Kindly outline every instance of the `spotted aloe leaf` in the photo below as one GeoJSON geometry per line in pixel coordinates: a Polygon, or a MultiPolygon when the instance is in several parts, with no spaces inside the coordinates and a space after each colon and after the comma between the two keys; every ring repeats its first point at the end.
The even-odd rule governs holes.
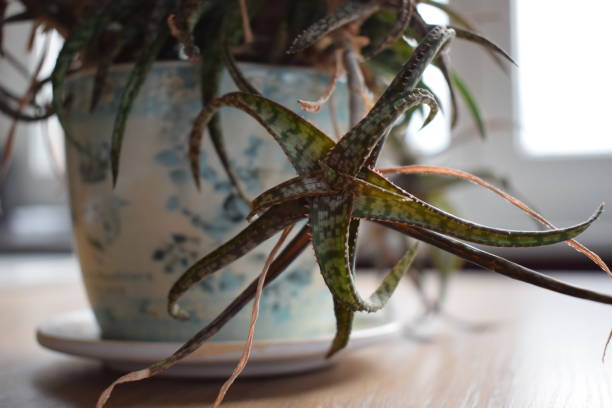
{"type": "MultiPolygon", "coordinates": [[[[434,174],[455,177],[449,182],[466,181],[470,181],[491,191],[522,211],[540,224],[550,228],[556,228],[554,225],[524,202],[519,199],[482,179],[485,178],[495,178],[487,172],[478,176],[474,173],[472,174],[459,170],[436,166],[415,165],[396,168],[380,169],[379,172],[383,174],[434,174]]],[[[590,259],[609,275],[612,276],[612,272],[599,256],[580,243],[574,240],[568,240],[567,244],[590,259]]],[[[506,184],[503,179],[498,182],[506,184]]],[[[449,185],[448,180],[443,186],[449,185]]],[[[446,202],[443,206],[450,206],[446,202]]],[[[378,185],[376,182],[370,181],[372,183],[378,185]]]]}
{"type": "MultiPolygon", "coordinates": [[[[366,159],[388,125],[389,115],[380,114],[389,104],[404,107],[413,96],[412,89],[418,82],[423,71],[453,35],[452,29],[437,27],[429,32],[400,73],[368,115],[335,145],[332,140],[306,121],[285,108],[257,95],[241,93],[228,94],[211,102],[199,119],[202,125],[220,106],[234,106],[246,112],[260,122],[280,144],[300,176],[283,184],[264,194],[257,203],[262,209],[266,207],[287,209],[291,203],[307,203],[307,207],[297,206],[295,217],[301,217],[305,208],[310,208],[309,222],[313,236],[313,242],[323,274],[334,296],[353,310],[377,310],[384,302],[380,299],[373,298],[366,300],[360,298],[351,282],[353,274],[350,253],[350,243],[353,238],[350,228],[353,217],[386,220],[429,229],[470,241],[497,246],[526,246],[543,245],[570,239],[583,231],[592,223],[596,216],[577,226],[565,229],[545,231],[510,231],[481,226],[452,216],[419,200],[395,186],[381,175],[364,167],[366,159]],[[352,155],[345,152],[359,145],[352,155]],[[356,179],[350,173],[357,173],[356,179]]],[[[187,277],[189,273],[181,279],[180,291],[172,291],[171,304],[175,305],[178,295],[197,280],[197,274],[187,277]]],[[[198,139],[194,136],[191,141],[192,157],[197,157],[198,139]]],[[[397,276],[391,275],[384,280],[382,287],[396,283],[397,276]]],[[[208,267],[209,260],[197,265],[208,267]]],[[[277,231],[287,225],[279,224],[277,231]]]]}
{"type": "Polygon", "coordinates": [[[480,45],[490,52],[497,64],[505,71],[505,66],[499,58],[500,56],[517,67],[516,63],[513,59],[507,52],[497,45],[481,35],[475,32],[466,29],[462,29],[457,27],[453,27],[456,33],[457,37],[474,43],[480,45]]]}
{"type": "Polygon", "coordinates": [[[421,104],[426,104],[431,108],[423,126],[427,125],[437,115],[438,107],[435,99],[428,91],[421,89],[413,89],[407,91],[385,105],[375,106],[370,114],[349,131],[338,143],[330,153],[327,159],[328,164],[347,174],[356,174],[363,166],[368,159],[372,151],[396,120],[407,110],[421,104]],[[363,157],[363,160],[355,160],[356,157],[363,157]]]}
{"type": "Polygon", "coordinates": [[[325,181],[321,180],[320,173],[316,173],[310,176],[297,177],[289,180],[270,189],[260,195],[253,200],[251,213],[248,218],[252,218],[256,214],[276,205],[295,200],[302,197],[311,197],[321,195],[329,195],[334,193],[335,191],[327,185],[325,181]]]}
{"type": "MultiPolygon", "coordinates": [[[[438,52],[434,61],[434,65],[439,69],[448,85],[450,100],[452,108],[451,113],[451,127],[455,127],[458,121],[458,106],[455,91],[452,85],[450,70],[450,64],[447,55],[438,52]]],[[[417,37],[425,39],[428,36],[430,31],[436,28],[429,25],[426,22],[418,11],[417,11],[411,19],[410,24],[411,29],[416,33],[417,37]]],[[[455,36],[455,32],[453,29],[453,37],[455,36]]]]}
{"type": "MultiPolygon", "coordinates": [[[[227,69],[236,86],[243,92],[260,95],[259,91],[247,80],[235,61],[230,50],[230,45],[226,37],[227,25],[225,25],[223,31],[223,38],[220,43],[221,51],[221,57],[218,56],[219,48],[214,45],[212,55],[208,58],[215,62],[207,69],[205,61],[202,74],[203,100],[205,104],[210,100],[217,95],[220,86],[222,62],[227,69]],[[208,75],[212,73],[212,78],[207,80],[208,75]]],[[[226,150],[220,123],[219,115],[214,115],[208,124],[211,141],[219,159],[230,182],[234,187],[239,195],[246,203],[250,203],[250,200],[244,191],[232,166],[226,150]]]]}
{"type": "Polygon", "coordinates": [[[326,35],[339,28],[373,13],[379,9],[380,5],[378,1],[356,0],[349,0],[335,9],[334,11],[322,18],[313,24],[297,37],[287,52],[290,53],[296,53],[311,46],[326,35]]]}
{"type": "Polygon", "coordinates": [[[471,263],[512,278],[562,294],[606,304],[612,304],[612,296],[598,292],[574,286],[542,274],[496,255],[437,233],[397,223],[385,221],[376,221],[386,226],[409,236],[454,254],[471,263]]]}
{"type": "Polygon", "coordinates": [[[409,60],[403,67],[365,118],[345,135],[340,140],[330,153],[327,160],[329,165],[339,171],[352,175],[356,174],[363,166],[372,150],[395,120],[409,108],[422,103],[428,104],[431,110],[426,122],[430,121],[437,112],[437,105],[435,99],[428,91],[415,89],[425,69],[440,51],[454,37],[454,30],[439,26],[430,30],[421,44],[417,47],[409,60]]]}
{"type": "Polygon", "coordinates": [[[366,300],[361,297],[356,289],[351,265],[347,256],[348,234],[351,216],[352,196],[349,192],[330,197],[316,197],[312,200],[309,220],[312,228],[312,239],[319,266],[326,283],[335,298],[354,311],[359,310],[373,312],[384,307],[416,253],[416,249],[409,252],[398,266],[391,269],[375,292],[366,300]]]}
{"type": "Polygon", "coordinates": [[[483,226],[460,219],[444,212],[414,197],[407,198],[355,179],[354,199],[354,215],[360,217],[393,221],[421,227],[472,242],[491,246],[506,247],[523,247],[547,245],[570,240],[584,231],[601,213],[603,209],[603,204],[593,216],[581,224],[563,229],[555,229],[544,231],[514,231],[497,229],[483,226]]]}
{"type": "Polygon", "coordinates": [[[260,92],[249,82],[241,71],[236,62],[230,50],[228,42],[223,45],[223,59],[233,81],[240,91],[257,95],[260,95],[260,92]]]}
{"type": "Polygon", "coordinates": [[[355,312],[345,306],[340,300],[333,298],[334,312],[336,320],[336,332],[326,356],[329,358],[347,346],[349,341],[355,312]]]}
{"type": "MultiPolygon", "coordinates": [[[[207,31],[211,37],[216,39],[204,44],[203,51],[206,56],[202,61],[201,68],[201,86],[202,100],[204,107],[213,99],[219,95],[223,66],[227,66],[237,86],[242,89],[248,83],[233,60],[229,49],[230,45],[238,41],[240,33],[239,27],[240,23],[240,14],[239,9],[229,7],[207,31]]],[[[230,182],[238,194],[248,204],[250,200],[244,191],[231,164],[224,141],[220,117],[215,114],[207,122],[205,126],[208,130],[210,139],[214,150],[230,182]]],[[[192,169],[198,188],[199,186],[199,177],[196,169],[192,169]]],[[[258,93],[251,85],[247,92],[252,93],[258,93]]],[[[193,129],[198,126],[197,119],[193,129]]]]}
{"type": "MultiPolygon", "coordinates": [[[[326,158],[325,163],[321,163],[324,177],[331,185],[339,185],[334,180],[341,181],[343,177],[336,177],[335,170],[349,174],[356,174],[362,171],[369,174],[369,167],[374,165],[389,127],[405,110],[424,102],[430,105],[430,113],[425,122],[427,124],[437,113],[437,105],[433,96],[426,91],[414,89],[424,69],[452,36],[454,32],[440,28],[435,28],[427,36],[427,41],[418,46],[410,59],[367,116],[339,141],[326,158]]],[[[382,307],[393,292],[406,268],[393,268],[376,291],[367,301],[360,297],[353,283],[354,258],[343,260],[339,255],[347,252],[340,249],[348,246],[350,255],[358,227],[358,221],[351,221],[352,203],[353,197],[345,192],[332,196],[324,196],[312,198],[310,220],[313,231],[313,243],[321,271],[328,286],[334,297],[337,326],[337,332],[328,355],[332,355],[347,343],[350,327],[347,323],[347,319],[353,316],[344,308],[348,305],[354,310],[375,311],[382,307]],[[340,300],[347,303],[344,307],[339,304],[340,300]],[[325,221],[316,218],[322,215],[325,221]],[[342,241],[348,238],[348,242],[342,241]]],[[[413,259],[409,256],[401,259],[413,259]]]]}
{"type": "MultiPolygon", "coordinates": [[[[435,60],[435,64],[440,70],[448,86],[452,108],[451,113],[451,126],[455,127],[458,122],[458,105],[456,89],[465,101],[479,132],[479,135],[484,138],[486,134],[485,128],[481,118],[479,109],[465,84],[455,82],[456,74],[452,74],[447,55],[439,54],[435,60]]],[[[460,20],[467,29],[452,27],[454,32],[457,37],[476,43],[484,47],[504,72],[506,67],[500,58],[500,56],[515,65],[514,60],[500,47],[480,35],[475,33],[472,27],[465,20],[460,20]]],[[[429,30],[431,26],[427,24],[420,14],[416,12],[410,22],[411,26],[419,36],[424,37],[429,30]]],[[[426,3],[436,6],[441,6],[436,2],[432,1],[426,3]]]]}
{"type": "Polygon", "coordinates": [[[175,283],[172,287],[169,294],[168,311],[172,316],[182,319],[188,319],[189,315],[177,306],[176,300],[194,284],[210,274],[229,264],[247,253],[258,245],[286,227],[292,225],[300,219],[305,217],[304,204],[298,201],[284,206],[278,206],[271,209],[256,220],[233,238],[191,266],[175,283]]]}
{"type": "Polygon", "coordinates": [[[409,26],[413,11],[415,7],[415,0],[400,0],[399,8],[395,23],[384,39],[372,47],[372,49],[368,52],[367,57],[371,58],[375,56],[385,49],[401,37],[409,26]]]}
{"type": "Polygon", "coordinates": [[[202,135],[202,131],[211,118],[221,107],[228,106],[240,109],[254,118],[273,136],[282,148],[290,161],[299,174],[307,174],[319,170],[318,162],[331,148],[334,144],[333,140],[323,132],[295,113],[281,105],[266,98],[258,95],[235,92],[223,96],[210,102],[200,113],[196,119],[190,135],[189,154],[194,180],[198,178],[200,144],[202,135]]]}

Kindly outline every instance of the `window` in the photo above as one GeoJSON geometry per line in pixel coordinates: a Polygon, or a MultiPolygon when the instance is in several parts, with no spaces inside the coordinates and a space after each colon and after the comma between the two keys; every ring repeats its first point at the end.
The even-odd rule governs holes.
{"type": "MultiPolygon", "coordinates": [[[[19,124],[16,133],[11,167],[8,172],[0,181],[0,251],[42,250],[63,251],[69,250],[71,246],[70,220],[66,203],[66,189],[63,180],[63,136],[56,119],[46,122],[30,124],[19,124]]],[[[5,28],[4,46],[27,68],[35,65],[37,61],[24,51],[32,27],[28,24],[12,24],[5,28]]],[[[28,86],[28,81],[9,64],[5,58],[0,63],[0,73],[3,77],[3,83],[12,85],[11,92],[21,95],[28,86]]],[[[61,45],[57,36],[52,40],[46,65],[41,73],[41,77],[48,75],[53,67],[53,56],[61,45]]],[[[0,115],[0,152],[12,121],[4,115],[0,115]]],[[[32,55],[40,55],[43,39],[39,35],[34,43],[32,55]]]]}
{"type": "MultiPolygon", "coordinates": [[[[489,130],[488,141],[479,141],[465,111],[456,134],[474,136],[452,148],[446,156],[436,159],[437,163],[467,170],[488,169],[507,179],[511,188],[557,226],[569,226],[584,220],[603,202],[612,203],[609,175],[612,171],[612,140],[605,98],[601,110],[591,116],[581,113],[591,102],[582,98],[571,111],[557,111],[557,106],[566,99],[569,93],[588,83],[605,97],[612,83],[606,71],[607,35],[597,36],[597,19],[606,17],[611,5],[593,1],[579,7],[565,7],[558,2],[517,0],[457,0],[450,3],[471,20],[485,36],[519,58],[519,68],[510,68],[508,75],[497,67],[480,47],[458,40],[452,46],[452,64],[476,94],[489,130]],[[548,87],[530,89],[530,83],[540,76],[549,74],[551,79],[564,69],[572,70],[564,79],[554,79],[548,87]],[[601,51],[582,62],[577,62],[576,53],[584,51],[585,47],[592,47],[601,51]],[[582,36],[588,36],[590,45],[573,50],[570,45],[576,40],[582,41],[582,36]],[[575,148],[562,141],[577,141],[587,147],[575,148]],[[589,15],[584,18],[575,18],[580,9],[589,15]],[[552,42],[552,52],[542,50],[552,42]],[[550,116],[535,112],[538,107],[550,116]],[[585,133],[597,133],[589,138],[585,133]],[[559,50],[559,44],[568,47],[559,50]]],[[[474,187],[454,191],[451,195],[462,216],[491,226],[534,229],[536,225],[520,212],[491,194],[474,187]]],[[[605,256],[612,257],[612,217],[608,210],[580,237],[580,241],[605,256]]],[[[563,244],[537,249],[496,251],[508,256],[529,257],[567,262],[579,261],[583,258],[563,244]]],[[[600,24],[602,31],[606,29],[606,22],[600,24]]]]}
{"type": "Polygon", "coordinates": [[[612,3],[593,0],[586,0],[580,3],[580,7],[565,7],[556,0],[516,0],[515,24],[516,52],[520,66],[518,76],[520,131],[520,144],[528,154],[540,156],[555,155],[612,154],[612,130],[609,114],[609,97],[612,93],[612,81],[608,79],[611,59],[602,40],[609,36],[609,16],[612,11],[612,3]],[[542,30],[542,21],[546,21],[546,29],[542,30]],[[554,17],[549,19],[550,12],[554,12],[554,17]]]}

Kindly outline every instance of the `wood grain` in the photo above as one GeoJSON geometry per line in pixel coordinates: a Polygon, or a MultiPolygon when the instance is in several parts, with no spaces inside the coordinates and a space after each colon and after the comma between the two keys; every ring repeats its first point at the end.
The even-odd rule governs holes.
{"type": "MultiPolygon", "coordinates": [[[[551,293],[487,273],[466,274],[457,277],[451,287],[447,309],[454,318],[441,318],[418,325],[408,324],[402,338],[361,350],[340,353],[331,368],[307,374],[251,380],[239,380],[229,392],[224,407],[352,407],[612,407],[612,360],[602,364],[600,359],[604,343],[612,323],[612,310],[608,307],[551,293]]],[[[84,294],[77,280],[13,286],[4,278],[0,291],[0,407],[91,407],[102,389],[116,377],[116,373],[107,371],[96,362],[66,356],[43,349],[35,343],[34,331],[37,324],[61,312],[77,309],[87,305],[84,294]]],[[[203,407],[212,402],[222,381],[153,379],[139,383],[119,386],[111,400],[110,407],[203,407]]],[[[420,311],[415,294],[408,286],[402,286],[395,298],[395,305],[405,321],[413,321],[420,311]]],[[[603,275],[585,274],[560,274],[556,277],[611,293],[612,282],[603,275]]],[[[4,266],[0,274],[12,273],[4,266]]]]}

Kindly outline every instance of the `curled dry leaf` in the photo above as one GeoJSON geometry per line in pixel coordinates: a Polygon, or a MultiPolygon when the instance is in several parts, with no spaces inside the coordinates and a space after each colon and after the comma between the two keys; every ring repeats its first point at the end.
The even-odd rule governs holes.
{"type": "Polygon", "coordinates": [[[327,85],[324,91],[322,96],[316,101],[309,101],[301,99],[298,99],[298,103],[303,110],[307,112],[314,113],[319,112],[321,108],[329,99],[332,95],[335,89],[337,81],[340,75],[341,71],[342,62],[341,61],[341,51],[337,50],[335,54],[335,69],[329,80],[327,85]]]}
{"type": "Polygon", "coordinates": [[[284,229],[278,241],[269,254],[266,260],[262,271],[258,280],[257,288],[252,308],[252,312],[246,344],[240,359],[231,375],[219,391],[217,396],[213,404],[212,408],[220,406],[228,390],[245,368],[251,353],[255,331],[255,326],[258,318],[260,301],[269,267],[294,226],[292,225],[284,229]]]}

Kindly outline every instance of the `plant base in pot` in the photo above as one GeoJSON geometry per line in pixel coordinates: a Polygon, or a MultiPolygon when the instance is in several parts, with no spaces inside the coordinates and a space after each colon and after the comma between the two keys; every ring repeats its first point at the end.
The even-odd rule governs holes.
{"type": "MultiPolygon", "coordinates": [[[[130,112],[121,158],[121,176],[113,189],[108,158],[113,122],[130,66],[117,66],[110,72],[105,90],[95,111],[88,112],[94,80],[90,72],[70,78],[68,89],[72,99],[68,117],[71,132],[95,155],[106,159],[94,161],[67,143],[68,173],[74,233],[87,293],[104,338],[122,340],[184,341],[215,317],[258,273],[271,246],[263,246],[221,272],[204,280],[190,292],[184,303],[192,310],[191,320],[183,323],[168,316],[166,310],[168,290],[180,274],[195,261],[243,228],[249,208],[236,192],[223,169],[209,138],[205,137],[200,158],[201,191],[197,190],[191,178],[187,156],[187,139],[193,120],[202,106],[197,68],[189,63],[157,63],[145,81],[130,112]]],[[[331,298],[310,255],[303,254],[280,279],[267,289],[262,301],[257,339],[281,339],[310,337],[333,331],[334,323],[331,298]]],[[[220,113],[231,165],[246,193],[252,197],[295,174],[279,147],[259,124],[236,110],[227,108],[220,113]]],[[[295,90],[300,89],[300,97],[316,99],[328,82],[327,75],[313,70],[244,64],[241,70],[269,98],[297,109],[295,90]]],[[[215,336],[214,340],[243,340],[246,336],[249,314],[245,309],[215,336]]],[[[346,123],[346,90],[340,83],[334,96],[340,123],[346,123]]],[[[334,132],[327,108],[316,114],[303,114],[327,132],[334,132]]],[[[225,73],[221,84],[223,93],[234,89],[229,76],[225,73]]]]}

